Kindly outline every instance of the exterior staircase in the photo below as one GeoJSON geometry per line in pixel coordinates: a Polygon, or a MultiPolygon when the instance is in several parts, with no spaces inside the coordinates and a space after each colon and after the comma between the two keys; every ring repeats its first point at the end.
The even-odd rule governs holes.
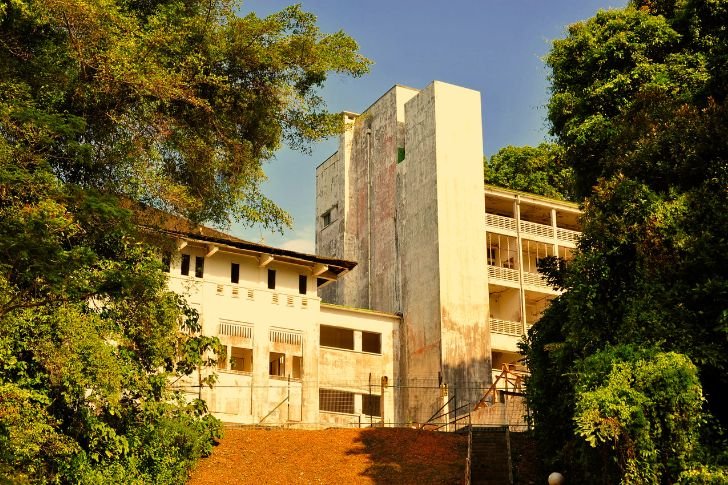
{"type": "Polygon", "coordinates": [[[513,481],[511,469],[509,434],[508,427],[484,427],[472,426],[471,468],[471,483],[486,485],[511,485],[513,481]]]}

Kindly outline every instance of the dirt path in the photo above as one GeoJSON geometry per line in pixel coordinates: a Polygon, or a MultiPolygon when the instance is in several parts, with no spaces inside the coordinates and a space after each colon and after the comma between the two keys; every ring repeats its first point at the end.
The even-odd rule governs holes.
{"type": "Polygon", "coordinates": [[[395,483],[400,484],[455,484],[463,482],[467,437],[459,435],[399,428],[369,429],[285,430],[251,430],[229,429],[210,457],[201,461],[191,475],[188,485],[235,484],[348,484],[352,483],[373,484],[395,483]]]}

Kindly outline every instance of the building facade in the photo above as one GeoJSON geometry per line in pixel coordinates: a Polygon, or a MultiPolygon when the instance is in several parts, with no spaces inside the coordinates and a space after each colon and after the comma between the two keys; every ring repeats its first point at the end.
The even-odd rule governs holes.
{"type": "MultiPolygon", "coordinates": [[[[568,258],[578,236],[576,205],[483,185],[483,153],[480,93],[437,81],[420,90],[395,85],[361,114],[344,113],[347,129],[341,137],[338,151],[316,168],[317,202],[316,253],[360,262],[348,275],[319,291],[324,301],[403,314],[400,373],[402,386],[416,389],[418,381],[447,386],[447,392],[456,397],[453,407],[479,402],[503,364],[515,364],[520,358],[516,344],[556,293],[537,272],[536,261],[545,256],[557,255],[568,258]]],[[[441,400],[412,390],[403,393],[399,419],[421,421],[441,407],[441,400]]]]}
{"type": "Polygon", "coordinates": [[[321,303],[316,290],[346,274],[357,263],[279,249],[240,240],[207,228],[177,229],[164,232],[176,241],[177,250],[169,263],[169,287],[183,296],[200,314],[203,334],[218,336],[225,351],[216,368],[205,370],[174,383],[191,397],[200,397],[207,402],[210,411],[224,422],[262,425],[349,426],[393,421],[395,396],[386,383],[397,378],[400,318],[396,315],[321,303]],[[213,388],[198,385],[212,371],[219,378],[213,388]]]}

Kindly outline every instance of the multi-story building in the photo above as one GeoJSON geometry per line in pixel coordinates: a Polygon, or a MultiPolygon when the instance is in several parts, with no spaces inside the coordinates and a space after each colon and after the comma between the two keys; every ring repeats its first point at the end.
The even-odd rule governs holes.
{"type": "Polygon", "coordinates": [[[224,421],[251,424],[339,425],[422,422],[445,409],[447,420],[468,412],[483,396],[504,364],[516,364],[520,358],[517,343],[557,293],[537,272],[537,260],[549,255],[569,259],[579,237],[577,205],[482,184],[483,171],[480,93],[464,88],[435,81],[421,91],[395,85],[362,114],[344,113],[347,129],[341,136],[339,150],[316,169],[317,200],[316,255],[268,247],[172,218],[148,224],[176,241],[177,250],[170,263],[170,287],[183,295],[201,314],[204,334],[219,336],[226,354],[217,367],[219,380],[212,390],[199,386],[199,374],[176,384],[207,400],[210,410],[224,421]]]}
{"type": "Polygon", "coordinates": [[[319,291],[324,301],[403,314],[400,372],[403,386],[410,386],[399,407],[402,421],[425,419],[442,404],[440,400],[417,391],[416,379],[448,385],[448,392],[459,397],[453,405],[477,402],[492,382],[491,370],[520,360],[516,344],[528,327],[534,324],[555,292],[539,275],[535,264],[544,256],[557,255],[568,259],[578,237],[576,205],[483,185],[483,153],[480,96],[478,92],[436,81],[421,90],[395,85],[361,114],[344,113],[347,129],[341,137],[338,151],[316,168],[317,202],[316,253],[360,262],[348,275],[319,291]]]}

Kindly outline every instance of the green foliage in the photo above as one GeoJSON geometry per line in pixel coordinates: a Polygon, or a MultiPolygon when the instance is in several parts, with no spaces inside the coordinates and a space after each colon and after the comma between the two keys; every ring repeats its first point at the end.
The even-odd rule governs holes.
{"type": "Polygon", "coordinates": [[[199,220],[227,224],[230,213],[242,220],[275,226],[288,223],[288,216],[260,193],[259,185],[264,179],[261,162],[271,158],[284,138],[294,147],[305,147],[307,142],[337,133],[342,127],[340,116],[327,112],[317,92],[331,71],[358,76],[366,72],[370,62],[358,54],[356,42],[342,32],[323,34],[315,25],[315,17],[295,5],[263,19],[251,14],[241,19],[234,14],[235,3],[225,0],[211,2],[168,0],[157,2],[132,2],[121,0],[60,0],[48,2],[20,0],[4,3],[0,15],[0,113],[6,147],[23,151],[28,160],[40,156],[64,182],[118,194],[199,220]]]}
{"type": "MultiPolygon", "coordinates": [[[[340,116],[327,112],[317,92],[330,71],[361,76],[370,63],[358,54],[355,42],[343,33],[321,34],[313,17],[296,5],[265,18],[234,15],[236,4],[226,1],[14,0],[0,2],[0,483],[183,483],[194,460],[208,453],[222,429],[201,400],[188,402],[172,388],[172,382],[214,363],[220,348],[217,338],[200,335],[198,315],[181,297],[170,292],[159,259],[160,241],[134,224],[139,216],[126,208],[144,204],[198,221],[227,224],[230,217],[281,228],[290,218],[260,193],[262,167],[284,140],[296,148],[341,130],[340,116]]],[[[200,384],[213,385],[214,375],[200,384]]]]}
{"type": "Polygon", "coordinates": [[[695,366],[682,354],[651,351],[636,351],[630,347],[614,348],[609,347],[583,360],[576,378],[576,402],[574,418],[577,432],[591,447],[606,446],[617,456],[623,483],[640,484],[674,482],[677,477],[692,461],[701,419],[702,393],[695,366]]]}
{"type": "Polygon", "coordinates": [[[573,174],[571,169],[563,162],[562,151],[558,145],[546,143],[542,143],[537,147],[524,146],[520,147],[509,146],[502,148],[495,154],[484,160],[484,179],[485,183],[515,190],[527,192],[557,199],[575,200],[573,174]]]}
{"type": "MultiPolygon", "coordinates": [[[[549,115],[552,132],[576,178],[576,194],[584,196],[583,233],[575,259],[565,268],[548,262],[541,267],[555,283],[568,290],[551,305],[529,336],[528,360],[532,373],[527,392],[546,462],[568,471],[574,479],[592,483],[636,482],[651,483],[718,481],[728,465],[725,434],[728,404],[722,391],[728,384],[728,203],[728,136],[728,79],[724,69],[728,55],[728,1],[685,0],[632,2],[627,8],[598,12],[593,18],[570,26],[567,38],[556,41],[546,61],[552,70],[549,115]],[[658,351],[694,363],[705,398],[701,422],[684,423],[683,438],[667,442],[662,437],[671,433],[659,419],[674,402],[694,402],[695,388],[682,373],[659,385],[644,389],[635,376],[653,364],[658,351]],[[616,445],[598,444],[600,432],[605,437],[627,436],[655,449],[628,458],[624,440],[616,445]],[[598,355],[603,361],[602,380],[590,389],[579,384],[577,377],[598,355]],[[653,406],[664,398],[664,389],[674,389],[673,402],[655,414],[653,406]],[[613,353],[626,346],[634,350],[632,357],[613,353]],[[636,468],[627,461],[632,459],[645,461],[636,468]],[[599,445],[589,448],[585,437],[599,445]],[[600,429],[606,423],[617,427],[600,429]]],[[[668,371],[659,366],[654,370],[667,379],[668,371]]]]}

